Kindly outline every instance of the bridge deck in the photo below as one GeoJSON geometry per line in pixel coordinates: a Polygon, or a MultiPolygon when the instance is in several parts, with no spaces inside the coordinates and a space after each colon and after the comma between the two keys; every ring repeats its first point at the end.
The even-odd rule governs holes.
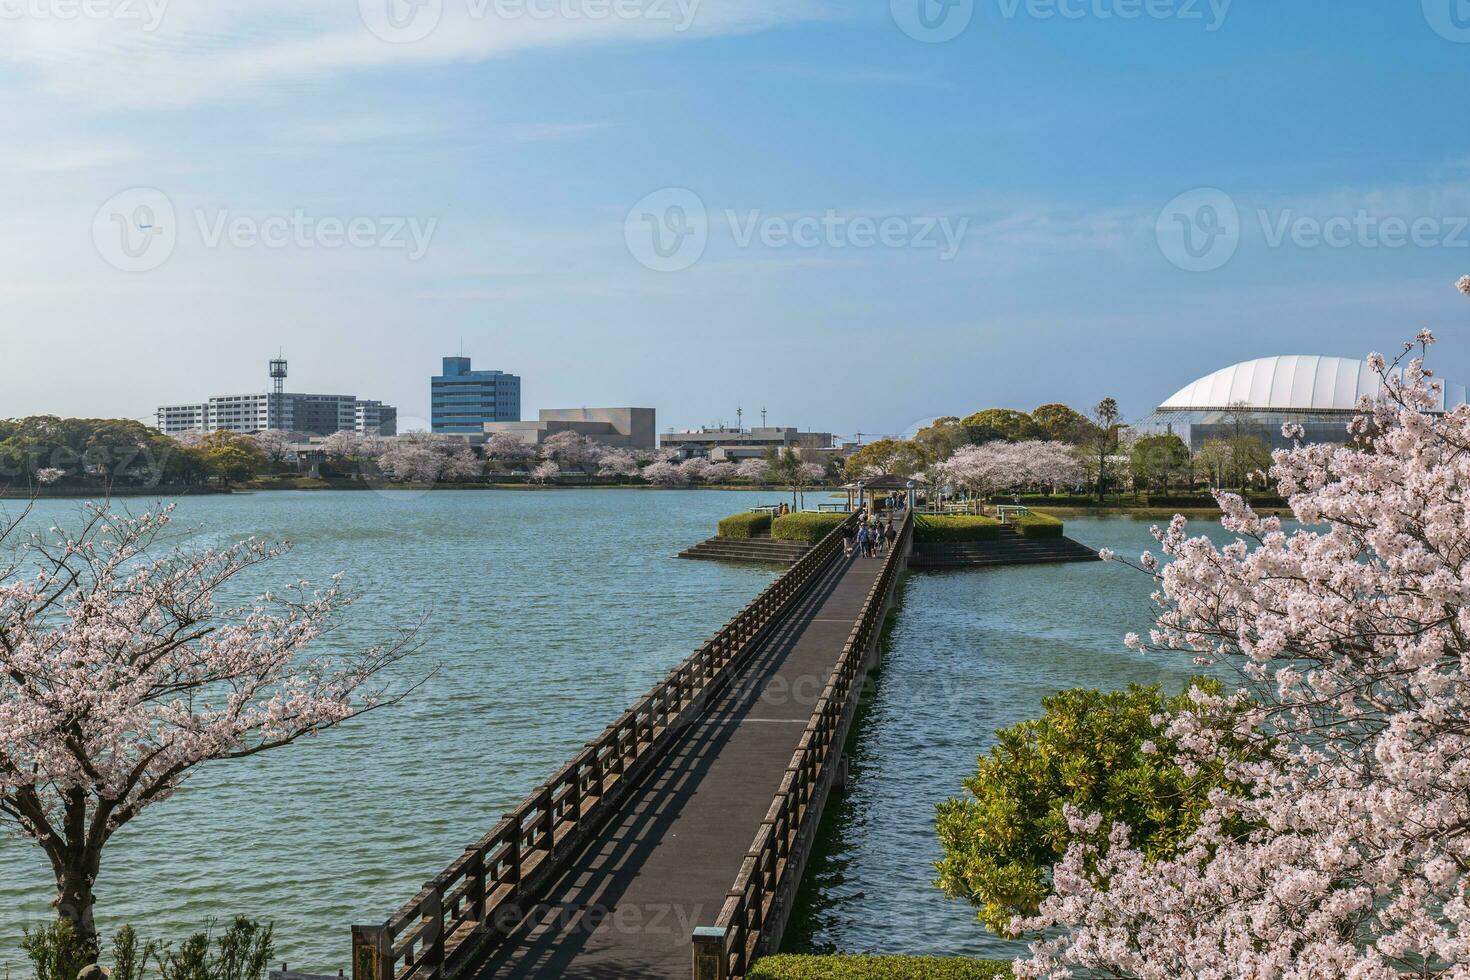
{"type": "Polygon", "coordinates": [[[691,934],[696,926],[712,924],[766,813],[820,695],[884,562],[838,556],[798,607],[757,650],[737,681],[682,735],[678,744],[555,884],[545,905],[479,965],[474,977],[621,980],[688,978],[691,970],[691,934]]]}

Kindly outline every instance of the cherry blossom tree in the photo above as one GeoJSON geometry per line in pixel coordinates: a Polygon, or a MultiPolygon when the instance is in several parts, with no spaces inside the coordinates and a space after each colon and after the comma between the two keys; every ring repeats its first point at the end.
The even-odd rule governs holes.
{"type": "Polygon", "coordinates": [[[681,484],[687,484],[706,480],[711,467],[709,460],[701,457],[695,457],[680,463],[678,467],[681,484]]]}
{"type": "Polygon", "coordinates": [[[283,430],[272,430],[268,429],[256,433],[250,437],[273,466],[295,461],[297,457],[297,445],[292,441],[291,433],[283,430]]]}
{"type": "Polygon", "coordinates": [[[766,483],[769,473],[769,465],[766,460],[757,458],[744,460],[736,466],[736,474],[739,479],[745,480],[755,483],[766,483]]]}
{"type": "Polygon", "coordinates": [[[1073,844],[1053,870],[1053,895],[1017,927],[1038,932],[1030,960],[1016,964],[1022,976],[1072,976],[1075,970],[1143,978],[1309,978],[1470,977],[1470,407],[1435,413],[1439,385],[1422,360],[1433,337],[1426,331],[1393,362],[1370,355],[1382,392],[1350,426],[1356,445],[1301,445],[1274,453],[1273,471],[1297,524],[1259,516],[1236,495],[1219,494],[1228,545],[1190,534],[1182,516],[1155,532],[1167,563],[1147,552],[1136,565],[1159,581],[1157,622],[1147,638],[1127,637],[1134,650],[1192,657],[1238,670],[1239,687],[1216,695],[1194,688],[1191,706],[1168,725],[1174,759],[1186,771],[1221,762],[1241,791],[1214,791],[1199,827],[1169,856],[1149,861],[1128,826],[1099,827],[1099,816],[1072,810],[1068,821],[1082,838],[1100,829],[1105,836],[1073,844]],[[1243,758],[1225,748],[1232,741],[1258,750],[1243,758]]]}
{"type": "Polygon", "coordinates": [[[426,434],[410,434],[385,442],[376,460],[377,466],[382,473],[394,481],[430,484],[437,483],[444,469],[445,457],[439,450],[432,437],[426,434]]]}
{"type": "Polygon", "coordinates": [[[320,449],[330,459],[339,461],[376,455],[375,441],[356,432],[348,431],[340,431],[327,436],[320,444],[320,449]]]}
{"type": "Polygon", "coordinates": [[[485,458],[500,467],[506,470],[527,466],[538,459],[538,451],[536,447],[513,435],[506,433],[496,433],[486,443],[483,450],[485,458]]]}
{"type": "Polygon", "coordinates": [[[540,448],[543,459],[555,461],[563,470],[574,469],[586,473],[596,472],[603,452],[602,446],[574,431],[569,430],[556,433],[547,439],[540,448]]]}
{"type": "Polygon", "coordinates": [[[107,842],[139,814],[166,801],[195,767],[211,762],[247,758],[322,731],[403,697],[377,678],[412,648],[411,633],[388,646],[312,659],[310,652],[353,599],[337,581],[317,592],[302,582],[223,609],[218,598],[246,571],[280,557],[288,549],[252,539],[218,549],[194,550],[166,545],[171,506],[132,517],[102,505],[86,505],[80,527],[21,536],[19,520],[0,533],[0,539],[20,546],[0,572],[0,818],[42,849],[55,875],[57,913],[95,953],[94,892],[107,842]]]}
{"type": "Polygon", "coordinates": [[[611,448],[603,452],[598,464],[598,475],[604,477],[612,477],[621,478],[638,476],[640,469],[638,458],[632,451],[620,448],[611,448]]]}
{"type": "Polygon", "coordinates": [[[681,467],[666,460],[660,460],[645,467],[642,472],[642,476],[650,483],[657,486],[671,487],[687,485],[688,477],[681,467]]]}
{"type": "Polygon", "coordinates": [[[707,483],[716,484],[725,483],[735,478],[737,470],[736,464],[729,462],[711,463],[706,471],[704,478],[707,483]]]}
{"type": "Polygon", "coordinates": [[[560,478],[562,472],[560,466],[554,461],[548,460],[534,467],[530,475],[533,481],[540,484],[545,484],[554,482],[560,478]]]}

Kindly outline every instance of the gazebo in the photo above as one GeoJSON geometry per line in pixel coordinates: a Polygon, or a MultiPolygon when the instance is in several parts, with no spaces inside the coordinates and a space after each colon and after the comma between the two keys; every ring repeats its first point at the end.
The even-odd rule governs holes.
{"type": "Polygon", "coordinates": [[[889,496],[895,493],[908,493],[916,484],[912,478],[885,474],[844,485],[847,496],[847,509],[850,513],[863,503],[865,494],[880,496],[889,496]]]}

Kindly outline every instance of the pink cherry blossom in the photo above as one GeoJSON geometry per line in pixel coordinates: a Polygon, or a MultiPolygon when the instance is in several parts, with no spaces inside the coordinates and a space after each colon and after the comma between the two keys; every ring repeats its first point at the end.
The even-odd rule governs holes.
{"type": "MultiPolygon", "coordinates": [[[[1104,845],[1075,843],[1054,868],[1053,892],[1035,916],[1015,924],[1035,934],[1031,958],[1016,963],[1020,977],[1107,975],[1152,979],[1470,977],[1470,407],[1438,415],[1421,354],[1391,362],[1373,358],[1385,392],[1353,430],[1371,438],[1371,446],[1305,445],[1275,453],[1273,471],[1299,525],[1256,515],[1241,498],[1221,494],[1222,526],[1235,538],[1222,546],[1190,533],[1182,516],[1156,531],[1165,559],[1155,569],[1160,610],[1148,640],[1129,635],[1132,648],[1234,667],[1239,689],[1218,697],[1194,690],[1193,704],[1169,729],[1186,773],[1205,759],[1222,759],[1244,792],[1216,791],[1199,827],[1172,856],[1148,862],[1120,823],[1104,845]],[[1243,762],[1232,746],[1248,741],[1264,748],[1264,761],[1243,762]]],[[[1095,824],[1098,815],[1073,812],[1074,825],[1095,824]]]]}
{"type": "MultiPolygon", "coordinates": [[[[42,849],[56,871],[58,912],[91,939],[93,892],[107,840],[144,810],[165,802],[194,768],[206,762],[244,758],[294,742],[401,697],[374,683],[375,676],[409,652],[409,636],[389,646],[314,660],[306,653],[352,600],[337,581],[319,592],[302,583],[222,609],[219,598],[243,572],[281,556],[286,549],[252,539],[221,549],[191,550],[164,545],[171,521],[171,506],[132,517],[103,505],[87,505],[82,526],[72,533],[55,528],[24,540],[12,564],[0,568],[0,822],[8,822],[42,849]]],[[[17,523],[0,533],[0,540],[18,535],[17,523]]]]}

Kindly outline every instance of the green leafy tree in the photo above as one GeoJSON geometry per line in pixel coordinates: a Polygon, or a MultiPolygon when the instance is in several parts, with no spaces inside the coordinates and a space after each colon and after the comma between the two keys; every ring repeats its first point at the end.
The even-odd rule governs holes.
{"type": "Polygon", "coordinates": [[[223,485],[250,480],[267,470],[269,462],[254,440],[246,436],[221,430],[209,434],[199,443],[203,461],[207,474],[223,485]]]}
{"type": "Polygon", "coordinates": [[[942,461],[947,459],[959,448],[968,443],[967,432],[959,417],[953,416],[936,418],[932,423],[917,432],[913,441],[919,452],[929,461],[942,461]]]}
{"type": "Polygon", "coordinates": [[[994,408],[975,413],[963,419],[960,424],[967,429],[968,442],[975,444],[996,441],[1017,442],[1040,438],[1041,433],[1029,414],[1015,410],[994,408]]]}
{"type": "MultiPolygon", "coordinates": [[[[1168,721],[1190,704],[1188,694],[1166,697],[1160,686],[1131,686],[1125,691],[1069,690],[1043,699],[1044,716],[998,732],[996,746],[979,760],[976,774],[964,782],[970,796],[938,805],[936,827],[944,852],[937,884],[949,897],[966,899],[977,908],[979,920],[996,933],[1009,936],[1012,917],[1033,913],[1050,891],[1050,870],[1074,839],[1063,810],[1069,805],[1104,818],[1094,838],[1104,848],[1112,821],[1126,822],[1149,859],[1170,855],[1197,825],[1212,788],[1229,785],[1220,762],[1189,775],[1174,762],[1175,746],[1166,734],[1168,721]]],[[[1197,678],[1192,684],[1218,695],[1220,683],[1197,678]]]]}
{"type": "Polygon", "coordinates": [[[1130,450],[1130,467],[1137,485],[1162,489],[1166,494],[1176,479],[1185,477],[1189,472],[1191,456],[1188,446],[1175,434],[1163,434],[1140,438],[1133,443],[1130,450]]]}
{"type": "Polygon", "coordinates": [[[844,470],[847,480],[858,480],[875,472],[900,476],[909,476],[921,470],[928,463],[928,458],[914,441],[883,439],[864,446],[847,459],[844,470]]]}
{"type": "Polygon", "coordinates": [[[1031,418],[1039,433],[1038,437],[1047,440],[1064,442],[1076,445],[1086,442],[1092,434],[1093,425],[1084,415],[1063,404],[1052,403],[1040,406],[1031,413],[1031,418]]]}

